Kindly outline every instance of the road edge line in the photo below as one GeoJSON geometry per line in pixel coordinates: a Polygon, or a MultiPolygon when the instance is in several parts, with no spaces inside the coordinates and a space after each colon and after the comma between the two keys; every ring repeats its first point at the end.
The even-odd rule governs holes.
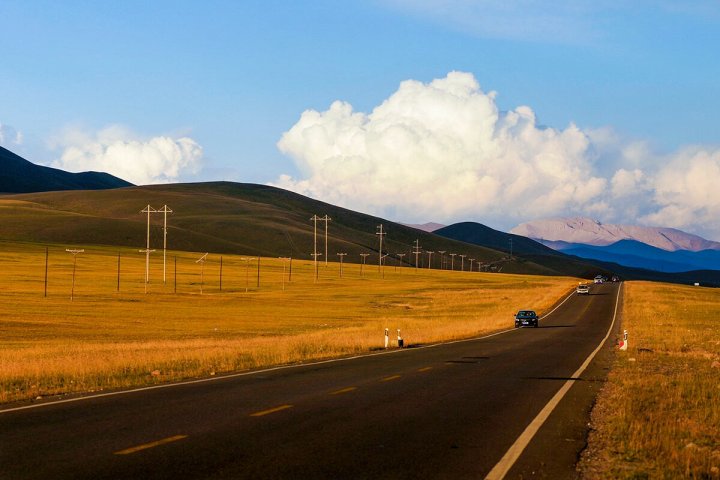
{"type": "Polygon", "coordinates": [[[563,385],[524,430],[490,472],[485,476],[485,480],[502,480],[513,466],[524,450],[540,428],[562,399],[576,381],[589,365],[611,335],[616,322],[619,300],[623,285],[621,284],[617,294],[615,307],[611,324],[605,337],[577,370],[572,374],[571,379],[566,381],[563,385]]]}

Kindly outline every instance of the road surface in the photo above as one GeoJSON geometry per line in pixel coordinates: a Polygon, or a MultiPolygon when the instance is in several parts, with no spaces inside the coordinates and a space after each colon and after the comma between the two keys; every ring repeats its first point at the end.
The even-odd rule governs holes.
{"type": "Polygon", "coordinates": [[[389,478],[436,479],[485,478],[491,471],[495,478],[573,478],[576,459],[585,443],[589,410],[607,372],[618,322],[611,328],[619,292],[617,284],[594,285],[591,296],[572,295],[551,314],[540,320],[540,328],[513,329],[512,311],[527,305],[508,305],[508,331],[484,338],[307,365],[280,368],[209,380],[18,409],[0,410],[0,479],[227,478],[368,479],[389,478]],[[527,447],[515,443],[562,387],[567,391],[534,434],[525,432],[527,447]],[[599,352],[577,378],[578,369],[602,343],[599,352]],[[514,444],[520,455],[507,461],[507,452],[514,444]]]}

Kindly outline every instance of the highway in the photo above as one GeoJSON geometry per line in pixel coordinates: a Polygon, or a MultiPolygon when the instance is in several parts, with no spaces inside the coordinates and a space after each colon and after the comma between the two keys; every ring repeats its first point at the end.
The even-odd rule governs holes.
{"type": "Polygon", "coordinates": [[[536,328],[513,329],[512,312],[530,305],[508,305],[508,331],[479,339],[386,352],[349,359],[265,370],[207,380],[69,401],[0,409],[0,479],[151,479],[172,478],[405,479],[520,478],[573,478],[575,461],[585,444],[590,407],[607,373],[619,320],[613,321],[620,292],[618,284],[594,285],[590,295],[571,295],[536,328]],[[546,417],[535,421],[537,432],[526,430],[544,409],[546,417]],[[507,452],[515,444],[516,456],[508,460],[507,452]],[[583,371],[583,363],[597,350],[593,359],[583,371]],[[556,405],[545,408],[554,396],[556,405]]]}

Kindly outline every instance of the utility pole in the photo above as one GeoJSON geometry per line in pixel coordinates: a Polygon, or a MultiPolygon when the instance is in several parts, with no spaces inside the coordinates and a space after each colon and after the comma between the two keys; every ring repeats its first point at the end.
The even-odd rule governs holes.
{"type": "Polygon", "coordinates": [[[457,254],[453,253],[448,255],[451,256],[451,270],[454,271],[454,259],[457,254]]]}
{"type": "Polygon", "coordinates": [[[318,258],[317,245],[317,221],[322,219],[316,215],[312,215],[314,216],[309,219],[314,222],[314,248],[312,256],[314,260],[315,274],[315,283],[318,279],[318,266],[317,262],[318,258]]]}
{"type": "Polygon", "coordinates": [[[249,287],[249,265],[250,261],[255,259],[256,258],[242,257],[241,256],[241,260],[246,261],[246,287],[245,291],[247,294],[249,287]]]}
{"type": "Polygon", "coordinates": [[[346,253],[337,253],[337,254],[340,258],[340,278],[344,277],[343,276],[343,258],[348,254],[346,253]]]}
{"type": "Polygon", "coordinates": [[[200,291],[201,295],[203,294],[204,274],[204,264],[206,260],[208,253],[206,253],[200,257],[195,263],[200,263],[201,265],[201,274],[200,291]]]}
{"type": "Polygon", "coordinates": [[[472,273],[473,269],[473,263],[475,260],[476,259],[472,258],[468,260],[470,260],[470,270],[472,273]]]}
{"type": "Polygon", "coordinates": [[[400,265],[402,268],[402,261],[403,257],[407,254],[403,253],[398,253],[397,255],[399,258],[400,265]]]}
{"type": "Polygon", "coordinates": [[[430,269],[431,267],[431,262],[432,254],[436,252],[432,251],[427,251],[428,255],[428,267],[426,268],[430,269]]]}
{"type": "Polygon", "coordinates": [[[285,278],[287,261],[291,260],[290,259],[289,257],[278,257],[283,263],[282,285],[282,290],[285,291],[285,278]]]}
{"type": "Polygon", "coordinates": [[[328,222],[332,220],[327,214],[325,216],[318,219],[318,220],[326,222],[325,223],[325,239],[324,237],[325,243],[325,265],[327,268],[328,260],[328,222]]]}
{"type": "Polygon", "coordinates": [[[464,258],[468,256],[466,255],[459,255],[462,261],[461,262],[461,271],[464,271],[464,258]]]}
{"type": "Polygon", "coordinates": [[[370,255],[371,254],[365,253],[361,253],[360,256],[362,257],[361,270],[361,277],[365,276],[363,274],[364,266],[366,262],[366,257],[370,255]]]}
{"type": "Polygon", "coordinates": [[[148,270],[147,266],[149,263],[149,255],[150,253],[155,251],[155,249],[151,249],[147,248],[148,249],[140,249],[139,252],[142,253],[146,253],[146,280],[144,283],[144,293],[147,294],[148,284],[148,270]]]}
{"type": "Polygon", "coordinates": [[[174,212],[166,205],[162,205],[164,206],[160,209],[156,211],[164,214],[163,239],[163,284],[166,284],[166,260],[167,238],[167,214],[174,212]]]}
{"type": "Polygon", "coordinates": [[[382,268],[382,261],[383,255],[382,257],[383,238],[386,234],[383,229],[383,224],[381,224],[377,227],[378,229],[377,233],[375,234],[379,236],[379,251],[378,258],[379,256],[379,261],[378,266],[380,272],[382,268]]]}
{"type": "Polygon", "coordinates": [[[72,253],[73,257],[73,269],[72,280],[71,297],[71,301],[73,301],[74,295],[75,276],[76,270],[76,259],[78,254],[84,252],[84,249],[66,249],[66,252],[72,253]]]}
{"type": "Polygon", "coordinates": [[[445,251],[438,251],[439,254],[440,252],[441,258],[441,262],[440,269],[443,270],[444,268],[444,254],[447,252],[445,251]]]}
{"type": "MultiPolygon", "coordinates": [[[[145,282],[146,286],[149,281],[149,259],[151,250],[150,249],[150,213],[157,213],[157,210],[152,207],[148,204],[140,213],[147,213],[147,237],[146,248],[144,251],[146,254],[146,263],[145,282]]],[[[146,287],[146,293],[147,291],[147,285],[146,287]]]]}
{"type": "Polygon", "coordinates": [[[421,250],[419,244],[419,239],[416,239],[415,244],[415,249],[413,253],[414,253],[415,257],[415,261],[416,271],[419,267],[419,257],[421,250]]]}

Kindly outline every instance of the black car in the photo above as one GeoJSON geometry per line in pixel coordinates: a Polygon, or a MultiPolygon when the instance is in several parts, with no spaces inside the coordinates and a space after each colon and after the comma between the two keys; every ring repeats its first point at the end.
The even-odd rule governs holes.
{"type": "Polygon", "coordinates": [[[539,318],[535,311],[529,310],[520,310],[515,316],[515,328],[518,328],[522,326],[531,326],[537,328],[538,326],[539,318]]]}

